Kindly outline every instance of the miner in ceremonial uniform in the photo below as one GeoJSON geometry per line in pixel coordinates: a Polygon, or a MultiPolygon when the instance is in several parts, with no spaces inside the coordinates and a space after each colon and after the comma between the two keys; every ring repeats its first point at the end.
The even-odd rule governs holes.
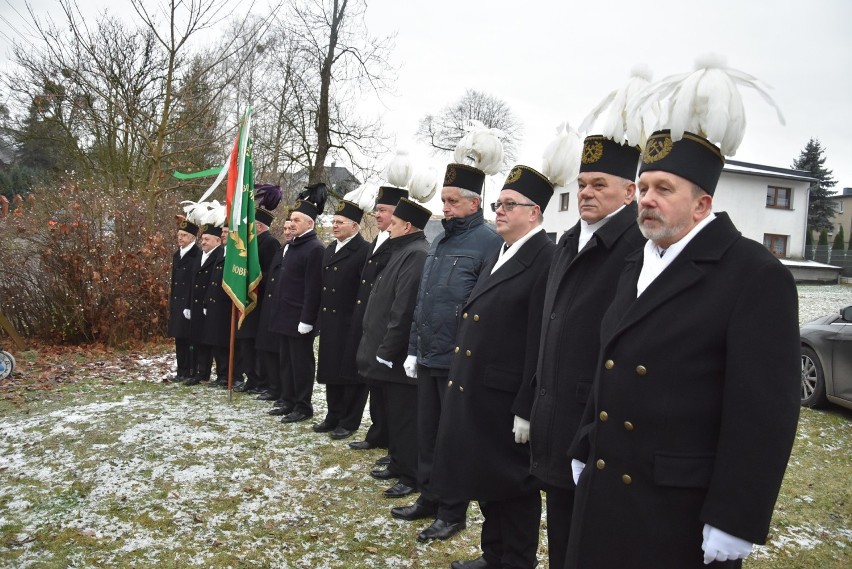
{"type": "Polygon", "coordinates": [[[347,359],[343,359],[353,328],[353,316],[356,306],[356,298],[361,279],[361,273],[370,250],[370,245],[360,234],[360,224],[364,211],[355,203],[341,199],[332,222],[332,231],[335,238],[326,249],[323,261],[323,269],[320,320],[320,335],[317,371],[317,382],[326,385],[327,414],[323,421],[313,426],[314,432],[330,432],[333,439],[346,439],[359,427],[368,394],[366,385],[358,377],[354,353],[349,353],[347,359]]]}
{"type": "Polygon", "coordinates": [[[173,254],[172,270],[170,284],[170,307],[168,325],[168,336],[175,338],[175,343],[177,370],[174,381],[184,381],[194,376],[194,366],[192,349],[190,339],[190,320],[184,317],[184,312],[191,294],[194,265],[200,256],[200,250],[196,243],[198,227],[182,216],[178,216],[177,242],[179,249],[173,254]]]}
{"type": "Polygon", "coordinates": [[[470,294],[485,263],[497,254],[503,241],[492,227],[484,223],[481,194],[486,173],[478,168],[463,164],[449,164],[446,169],[441,194],[444,215],[443,224],[444,232],[436,237],[427,256],[420,284],[406,363],[406,372],[418,381],[418,486],[421,494],[412,506],[392,508],[392,516],[406,520],[435,518],[433,523],[418,534],[417,540],[447,539],[465,527],[468,502],[464,500],[443,500],[430,488],[435,442],[454,349],[460,309],[470,294]]]}
{"type": "MultiPolygon", "coordinates": [[[[196,368],[196,375],[185,382],[185,386],[196,385],[210,379],[214,357],[214,345],[208,335],[208,328],[213,325],[215,314],[208,320],[207,304],[210,285],[217,271],[217,263],[224,260],[224,249],[221,245],[222,226],[211,224],[201,226],[201,254],[193,276],[192,290],[185,313],[190,319],[190,336],[194,347],[196,368]]],[[[217,349],[217,374],[222,352],[217,349]]],[[[226,348],[224,368],[227,374],[227,348],[226,348]]],[[[222,266],[218,268],[220,284],[222,266]]],[[[224,210],[221,216],[224,222],[224,210]]]]}
{"type": "Polygon", "coordinates": [[[430,210],[413,201],[402,197],[396,206],[391,220],[388,245],[391,257],[387,265],[378,276],[372,288],[363,321],[363,335],[357,351],[358,372],[370,382],[380,383],[387,420],[390,463],[386,469],[388,476],[375,476],[379,478],[399,478],[399,482],[383,492],[386,497],[400,497],[413,493],[416,488],[417,462],[417,380],[408,377],[404,369],[418,287],[429,245],[422,230],[431,216],[430,210]]]}
{"type": "Polygon", "coordinates": [[[318,330],[322,274],[322,263],[324,248],[315,231],[315,220],[324,208],[326,193],[325,184],[317,183],[306,187],[306,191],[301,194],[290,216],[295,236],[282,250],[282,260],[277,276],[279,280],[276,287],[277,305],[269,325],[269,330],[279,334],[279,374],[281,381],[281,399],[289,413],[283,416],[282,423],[293,423],[306,420],[313,415],[312,396],[315,373],[314,339],[318,330]]]}
{"type": "Polygon", "coordinates": [[[511,170],[495,203],[497,233],[505,240],[499,253],[484,267],[474,288],[460,310],[460,320],[437,437],[432,483],[439,496],[448,499],[477,499],[484,517],[481,539],[482,556],[474,560],[452,562],[453,569],[513,568],[531,569],[537,565],[536,555],[541,507],[541,496],[534,478],[529,471],[528,423],[532,402],[532,381],[538,355],[545,285],[555,246],[541,227],[543,212],[553,193],[553,185],[544,175],[527,166],[516,166],[511,170]]]}
{"type": "MultiPolygon", "coordinates": [[[[356,299],[356,306],[352,318],[353,326],[344,352],[343,359],[349,358],[356,354],[361,340],[363,319],[370,293],[376,280],[390,259],[390,249],[388,243],[390,223],[396,206],[400,199],[409,197],[408,190],[392,186],[380,186],[376,200],[375,211],[376,223],[379,233],[371,244],[370,252],[361,274],[361,279],[356,299]]],[[[363,441],[354,441],[349,443],[350,448],[358,450],[377,448],[387,448],[388,444],[387,424],[383,406],[382,388],[381,384],[373,384],[362,376],[362,381],[368,386],[369,394],[371,424],[363,441]]]]}
{"type": "Polygon", "coordinates": [[[561,237],[549,275],[545,292],[541,337],[530,431],[531,471],[542,482],[547,494],[547,530],[550,567],[564,568],[574,495],[574,485],[571,475],[571,460],[567,453],[582,416],[596,370],[600,322],[614,295],[619,275],[629,254],[641,248],[645,241],[636,225],[635,178],[640,149],[599,135],[585,137],[579,169],[577,200],[580,220],[561,237]]]}
{"type": "Polygon", "coordinates": [[[269,230],[275,218],[273,211],[280,201],[282,193],[280,187],[268,184],[255,184],[254,189],[255,206],[255,223],[258,255],[262,278],[256,290],[257,302],[253,310],[245,315],[242,325],[236,332],[237,358],[236,357],[235,383],[245,374],[246,382],[236,387],[234,391],[259,391],[261,386],[265,386],[266,382],[262,379],[263,367],[261,360],[262,353],[256,347],[260,318],[268,281],[270,280],[270,268],[281,245],[269,230]]]}

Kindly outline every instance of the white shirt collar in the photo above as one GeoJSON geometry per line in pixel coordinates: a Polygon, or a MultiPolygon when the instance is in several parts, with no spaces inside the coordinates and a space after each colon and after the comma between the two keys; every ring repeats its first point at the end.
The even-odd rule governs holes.
{"type": "Polygon", "coordinates": [[[596,231],[605,225],[608,221],[625,207],[624,203],[623,205],[610,214],[592,224],[589,224],[583,220],[580,220],[580,234],[578,242],[578,252],[583,250],[583,249],[596,231]]]}
{"type": "Polygon", "coordinates": [[[336,240],[336,246],[335,253],[340,251],[346,244],[354,238],[355,234],[353,234],[353,235],[341,241],[340,239],[336,240]]]}
{"type": "Polygon", "coordinates": [[[186,253],[196,244],[193,242],[186,246],[187,247],[180,248],[180,258],[183,258],[186,253]]]}
{"type": "Polygon", "coordinates": [[[381,244],[389,238],[389,232],[386,230],[379,233],[376,238],[376,244],[373,250],[373,254],[381,245],[381,244]]]}
{"type": "Polygon", "coordinates": [[[544,227],[542,225],[538,225],[508,247],[508,249],[501,247],[498,259],[491,271],[491,275],[495,272],[509,260],[513,257],[516,252],[531,238],[540,231],[544,231],[544,227]]]}

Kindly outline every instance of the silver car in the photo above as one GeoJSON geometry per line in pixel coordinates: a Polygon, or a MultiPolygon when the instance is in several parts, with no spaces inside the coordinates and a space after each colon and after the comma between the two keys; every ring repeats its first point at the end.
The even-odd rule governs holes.
{"type": "Polygon", "coordinates": [[[804,324],[800,329],[802,370],[801,381],[801,402],[803,406],[816,408],[826,406],[829,402],[852,409],[852,305],[841,309],[838,314],[824,316],[804,324]]]}

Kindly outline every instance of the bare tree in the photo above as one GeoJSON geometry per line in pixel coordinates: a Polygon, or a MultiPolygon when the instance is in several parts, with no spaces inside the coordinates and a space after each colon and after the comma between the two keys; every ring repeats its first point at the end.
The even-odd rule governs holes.
{"type": "Polygon", "coordinates": [[[523,131],[522,123],[511,110],[506,102],[492,95],[469,88],[458,101],[445,107],[436,115],[428,114],[422,118],[418,127],[417,137],[431,146],[438,152],[452,152],[465,133],[465,127],[471,119],[479,121],[487,127],[500,129],[506,135],[503,139],[504,151],[504,165],[511,166],[517,157],[517,149],[522,139],[523,131]]]}

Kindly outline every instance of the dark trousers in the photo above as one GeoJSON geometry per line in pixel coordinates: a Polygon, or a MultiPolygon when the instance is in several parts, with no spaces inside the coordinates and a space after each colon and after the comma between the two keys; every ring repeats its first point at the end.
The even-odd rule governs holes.
{"type": "Polygon", "coordinates": [[[260,385],[258,353],[255,349],[255,338],[241,338],[236,340],[236,347],[238,358],[235,359],[234,382],[236,384],[240,383],[245,375],[248,386],[252,387],[260,385]]]}
{"type": "Polygon", "coordinates": [[[177,369],[176,376],[183,378],[189,378],[195,376],[195,371],[193,361],[193,350],[189,338],[175,338],[175,345],[177,369]]]}
{"type": "Polygon", "coordinates": [[[389,440],[387,421],[387,412],[385,408],[385,403],[383,391],[383,387],[375,384],[368,384],[369,398],[369,408],[371,424],[364,439],[375,447],[384,448],[388,448],[389,440]]]}
{"type": "Polygon", "coordinates": [[[279,373],[281,384],[281,398],[295,412],[299,412],[312,416],[313,410],[311,401],[315,374],[315,359],[313,347],[314,339],[311,334],[300,337],[280,336],[279,353],[279,373]]]}
{"type": "Polygon", "coordinates": [[[218,382],[226,382],[228,378],[229,362],[229,347],[212,346],[211,349],[213,359],[216,365],[216,377],[218,382]]]}
{"type": "Polygon", "coordinates": [[[549,556],[549,567],[556,569],[564,569],[570,531],[571,519],[573,508],[575,488],[566,489],[548,484],[544,484],[546,496],[547,535],[549,556]]]}
{"type": "Polygon", "coordinates": [[[211,373],[213,358],[212,346],[202,344],[198,344],[193,347],[193,350],[195,355],[196,373],[196,377],[203,381],[209,380],[211,373]]]}
{"type": "Polygon", "coordinates": [[[278,352],[273,352],[262,350],[258,350],[258,358],[260,365],[260,387],[264,388],[277,395],[280,395],[281,385],[279,370],[280,360],[278,352]]]}
{"type": "Polygon", "coordinates": [[[368,386],[361,384],[326,384],[326,391],[327,411],[325,422],[334,427],[341,427],[352,431],[357,430],[360,425],[368,394],[368,386]]]}
{"type": "Polygon", "coordinates": [[[536,553],[538,545],[541,510],[541,494],[537,492],[504,500],[479,503],[484,518],[481,536],[481,546],[484,557],[490,567],[506,569],[534,569],[537,564],[536,553]]]}
{"type": "Polygon", "coordinates": [[[447,389],[448,370],[438,369],[417,365],[417,374],[418,404],[417,411],[418,462],[417,476],[418,486],[421,492],[417,502],[423,506],[437,511],[437,518],[449,523],[457,523],[465,520],[469,502],[442,499],[431,490],[430,483],[434,461],[434,454],[443,399],[447,389]]]}
{"type": "Polygon", "coordinates": [[[417,385],[388,382],[383,385],[382,391],[384,398],[388,431],[388,449],[391,460],[388,469],[399,476],[400,482],[409,486],[416,487],[417,467],[417,385]]]}

